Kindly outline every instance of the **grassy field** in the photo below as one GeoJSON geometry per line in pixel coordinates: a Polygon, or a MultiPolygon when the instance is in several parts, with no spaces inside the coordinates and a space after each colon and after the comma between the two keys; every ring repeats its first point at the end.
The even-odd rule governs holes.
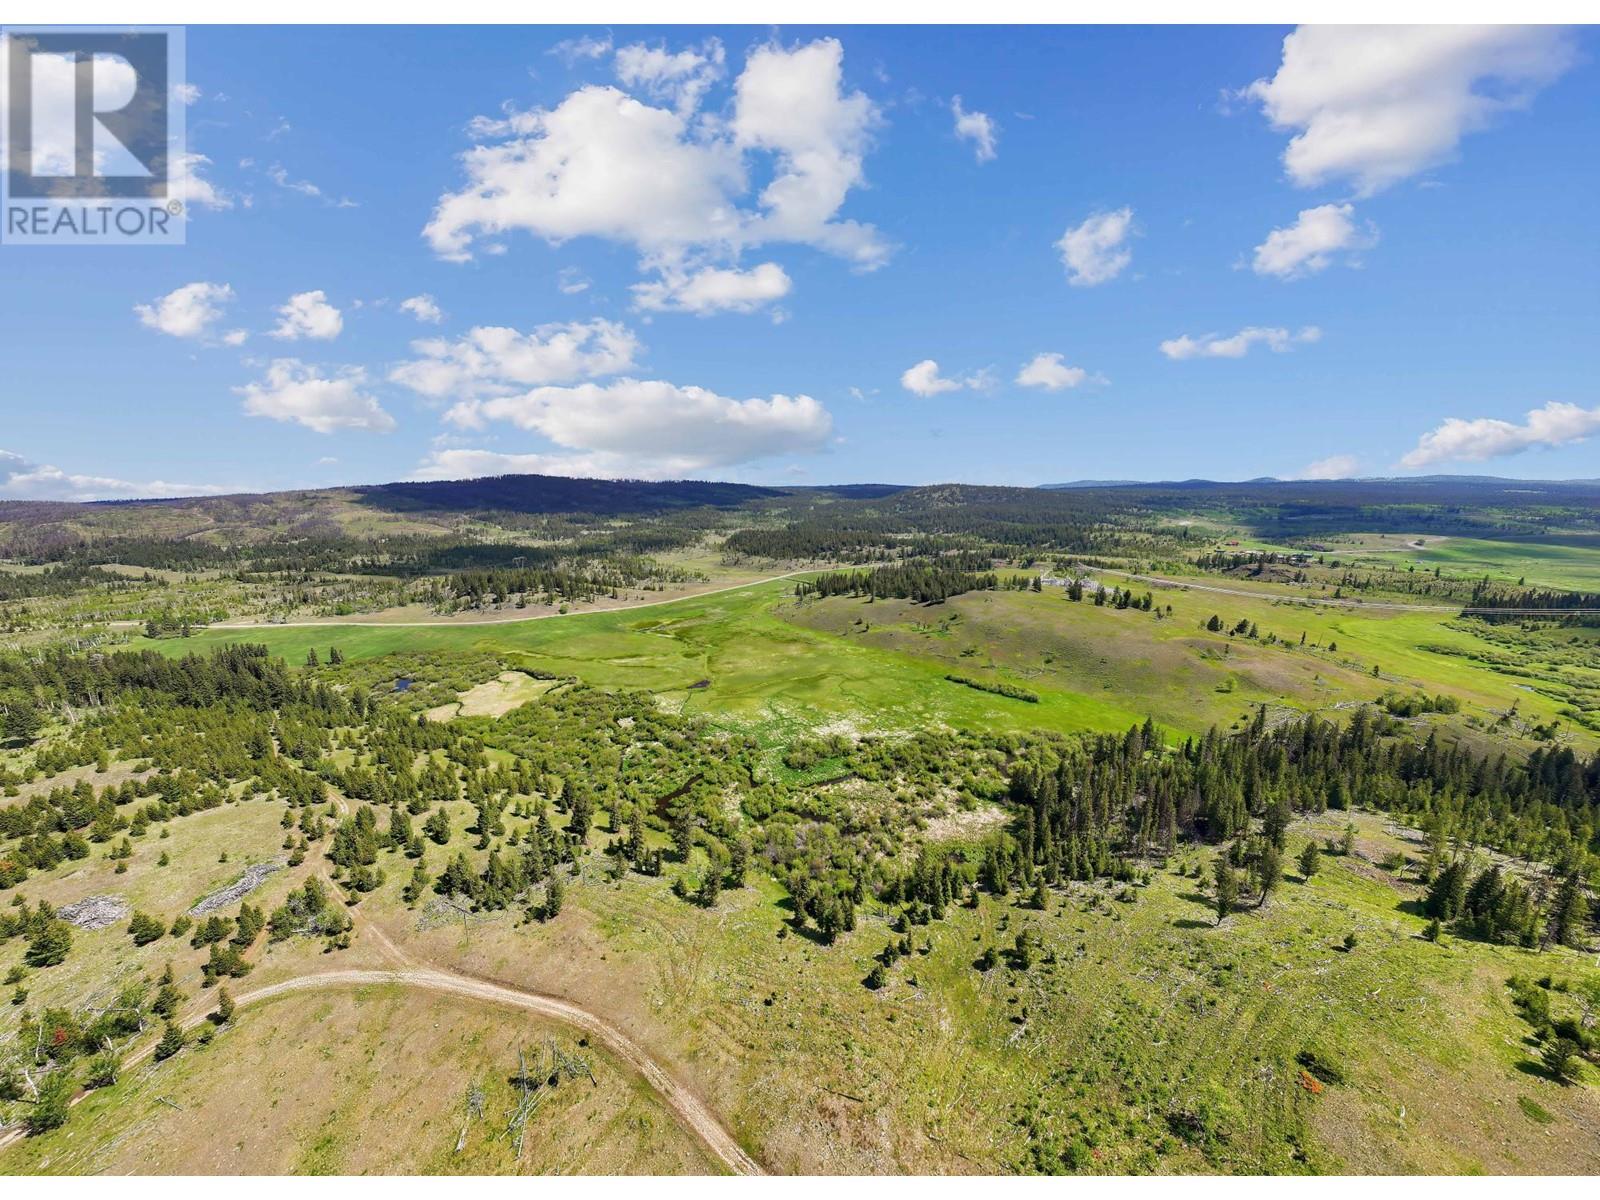
{"type": "Polygon", "coordinates": [[[1495,667],[1496,646],[1438,613],[1348,609],[1288,603],[1283,592],[1247,597],[1151,586],[1162,615],[1066,602],[1058,592],[970,593],[937,606],[841,599],[795,602],[790,584],[775,582],[633,612],[596,613],[518,624],[471,627],[219,630],[152,643],[164,653],[183,653],[223,641],[257,641],[293,663],[335,644],[352,660],[406,651],[495,654],[507,665],[575,677],[601,687],[647,689],[682,711],[699,712],[775,744],[815,728],[912,729],[934,724],[1001,729],[1120,730],[1150,715],[1183,734],[1233,724],[1261,703],[1299,711],[1321,711],[1399,690],[1445,691],[1463,702],[1456,727],[1488,726],[1517,705],[1520,726],[1558,720],[1581,745],[1594,745],[1596,733],[1561,717],[1584,678],[1545,688],[1538,672],[1510,674],[1495,667]],[[1009,682],[1039,696],[1038,704],[992,695],[948,681],[948,674],[1009,682]],[[1257,624],[1258,639],[1206,632],[1203,626],[1216,613],[1229,629],[1241,619],[1257,624]]]}
{"type": "MultiPolygon", "coordinates": [[[[58,908],[95,896],[117,896],[130,907],[172,920],[204,897],[235,882],[250,864],[282,859],[281,804],[249,801],[210,810],[173,823],[168,839],[149,834],[135,842],[127,873],[118,874],[102,848],[90,857],[34,876],[18,891],[31,901],[47,900],[58,908]],[[157,865],[164,852],[169,865],[157,865]]],[[[75,931],[72,952],[60,966],[30,971],[24,981],[28,1004],[36,1010],[53,1005],[76,1008],[88,1003],[107,1004],[121,986],[142,976],[156,978],[169,960],[174,966],[179,986],[192,996],[199,995],[200,967],[206,952],[191,948],[187,939],[164,937],[143,947],[134,946],[124,918],[106,929],[75,931]]],[[[275,906],[292,885],[290,872],[278,872],[247,898],[255,905],[275,906]]],[[[13,942],[0,946],[0,966],[8,968],[21,961],[23,945],[13,942]]]]}
{"type": "MultiPolygon", "coordinates": [[[[1356,856],[1332,860],[1309,885],[1292,876],[1265,909],[1240,911],[1219,928],[1198,881],[1176,869],[1162,872],[1127,905],[1102,886],[1077,885],[1043,913],[989,897],[913,934],[917,949],[879,993],[860,985],[890,931],[871,916],[831,949],[787,935],[780,892],[768,882],[726,895],[711,914],[681,903],[661,878],[610,882],[595,870],[571,890],[570,909],[550,925],[521,925],[512,914],[422,929],[388,888],[364,901],[363,912],[408,952],[476,974],[571,997],[621,1025],[694,1085],[774,1172],[995,1171],[1069,1167],[1087,1171],[1600,1171],[1600,1150],[1582,1131],[1600,1120],[1600,1099],[1592,1087],[1562,1087],[1540,1074],[1503,982],[1512,974],[1596,977],[1580,955],[1422,940],[1414,885],[1376,864],[1395,850],[1417,854],[1414,839],[1374,817],[1361,816],[1356,856]],[[1038,933],[1042,955],[1030,970],[974,969],[985,946],[1006,947],[1024,926],[1038,933]],[[1294,1062],[1307,1047],[1339,1066],[1345,1080],[1312,1094],[1294,1062]],[[1539,1129],[1516,1108],[1525,1096],[1552,1119],[1539,1129]]],[[[1291,833],[1291,857],[1305,836],[1338,837],[1346,818],[1336,814],[1291,833]]],[[[1173,867],[1207,868],[1209,851],[1181,854],[1173,867]]]]}
{"type": "Polygon", "coordinates": [[[1541,539],[1494,541],[1465,538],[1429,539],[1424,548],[1396,555],[1403,562],[1415,562],[1419,569],[1440,566],[1448,573],[1477,577],[1486,576],[1495,582],[1513,584],[1525,579],[1526,586],[1600,592],[1600,539],[1593,535],[1556,535],[1541,539]]]}
{"type": "MultiPolygon", "coordinates": [[[[790,929],[790,899],[757,860],[747,888],[725,892],[709,911],[672,894],[674,876],[703,869],[704,849],[659,877],[612,877],[599,853],[584,855],[560,916],[542,923],[516,907],[457,920],[428,895],[412,909],[400,897],[410,864],[385,850],[386,882],[359,900],[356,945],[329,958],[311,938],[258,946],[243,990],[327,968],[392,965],[393,955],[573,1001],[620,1029],[705,1102],[767,1169],[778,1172],[1600,1172],[1600,1078],[1590,1065],[1576,1087],[1548,1078],[1505,984],[1513,973],[1600,986],[1600,970],[1579,955],[1422,938],[1415,833],[1363,813],[1353,856],[1330,856],[1313,880],[1291,875],[1268,904],[1216,921],[1207,886],[1214,849],[1189,845],[1140,884],[1067,884],[1040,910],[988,893],[911,932],[913,949],[876,992],[862,983],[892,933],[875,902],[833,947],[790,929]],[[984,950],[1006,950],[1025,929],[1038,940],[1033,964],[977,967],[984,950]],[[1333,1069],[1324,1079],[1301,1070],[1305,1055],[1333,1069]]],[[[892,600],[796,600],[789,582],[770,582],[644,609],[499,625],[237,628],[137,644],[174,656],[230,642],[262,643],[293,665],[338,646],[349,685],[384,690],[404,674],[430,718],[496,717],[578,680],[601,687],[647,689],[668,706],[756,736],[777,758],[800,734],[908,731],[942,725],[983,730],[1121,730],[1150,716],[1179,736],[1238,725],[1264,704],[1273,720],[1419,690],[1455,697],[1459,713],[1417,719],[1489,748],[1531,748],[1530,727],[1550,721],[1586,749],[1597,737],[1565,714],[1600,695],[1594,630],[1479,628],[1443,613],[1306,606],[1267,584],[1247,597],[1152,585],[1153,611],[1068,602],[1059,591],[972,592],[933,607],[892,600]],[[1206,630],[1213,614],[1258,636],[1206,630]],[[1030,693],[1033,703],[950,679],[1030,693]]],[[[619,1062],[553,1025],[478,1002],[371,987],[281,996],[242,1010],[236,1026],[85,1101],[68,1126],[0,1153],[5,1172],[706,1172],[716,1164],[664,1104],[619,1062]],[[503,1134],[518,1046],[545,1047],[549,1038],[592,1061],[595,1081],[567,1081],[541,1103],[520,1156],[503,1134]]],[[[105,894],[169,919],[255,863],[283,856],[282,804],[252,799],[182,819],[137,840],[127,873],[96,853],[29,878],[19,892],[60,905],[105,894]]],[[[76,934],[66,963],[26,974],[27,1005],[83,1005],[170,961],[196,1006],[203,953],[169,937],[136,949],[122,923],[76,934]]],[[[425,847],[430,871],[472,844],[473,805],[448,802],[449,848],[425,847]]],[[[270,909],[322,864],[318,851],[301,867],[276,873],[249,899],[270,909]]],[[[1294,824],[1285,861],[1309,838],[1337,840],[1350,816],[1340,812],[1294,824]]],[[[991,804],[927,835],[976,840],[1006,816],[991,804]]],[[[25,795],[85,777],[99,785],[124,777],[127,763],[26,785],[25,795]]],[[[0,945],[0,970],[17,965],[23,946],[0,945]]],[[[591,847],[619,833],[600,812],[591,847]]]]}
{"type": "Polygon", "coordinates": [[[387,985],[278,996],[241,1012],[237,1026],[167,1062],[142,1064],[109,1091],[91,1094],[67,1129],[25,1141],[0,1156],[0,1171],[19,1174],[716,1174],[718,1166],[647,1088],[605,1052],[575,1040],[569,1030],[525,1015],[387,985]],[[552,1041],[562,1053],[582,1058],[594,1075],[545,1086],[527,1125],[520,1156],[507,1133],[521,1049],[536,1071],[548,1066],[552,1041]],[[478,1114],[468,1104],[474,1088],[483,1094],[478,1114]]]}
{"type": "MultiPolygon", "coordinates": [[[[1584,1132],[1600,1121],[1600,1092],[1547,1079],[1504,985],[1512,973],[1600,983],[1600,974],[1578,954],[1423,940],[1409,873],[1378,865],[1397,852],[1415,862],[1420,840],[1375,816],[1359,815],[1355,855],[1331,859],[1309,884],[1292,875],[1265,908],[1240,910],[1219,927],[1204,888],[1211,850],[1188,848],[1125,904],[1108,885],[1072,885],[1041,912],[990,895],[913,934],[916,949],[877,993],[860,984],[891,932],[871,913],[833,948],[787,932],[783,891],[759,873],[707,913],[671,895],[669,878],[611,880],[591,858],[557,921],[527,924],[513,912],[442,923],[400,903],[401,867],[358,911],[404,954],[468,974],[571,999],[618,1026],[706,1100],[769,1170],[795,1172],[1193,1171],[1584,1172],[1600,1171],[1600,1150],[1584,1132]],[[1006,948],[1024,927],[1039,939],[1033,967],[975,969],[984,948],[1006,948]],[[1342,1079],[1312,1090],[1295,1061],[1310,1048],[1342,1079]]],[[[4,1172],[697,1172],[711,1169],[700,1147],[622,1067],[558,1029],[487,1005],[376,988],[289,995],[241,1010],[235,1028],[165,1064],[135,1067],[114,1090],[91,1095],[66,1129],[13,1146],[0,1157],[4,1172]],[[517,1047],[542,1047],[549,1036],[592,1061],[598,1084],[566,1083],[541,1106],[520,1159],[501,1136],[517,1047]],[[483,1118],[466,1120],[470,1087],[484,1091],[483,1118]]],[[[238,866],[276,844],[275,806],[252,801],[176,823],[169,868],[152,869],[144,843],[126,877],[102,863],[60,868],[28,882],[29,896],[64,902],[110,892],[167,915],[237,876],[238,866]]],[[[136,951],[121,926],[78,934],[67,964],[28,976],[37,1001],[76,1003],[101,980],[130,978],[176,958],[180,985],[203,1006],[196,951],[167,939],[136,951]]],[[[263,946],[247,989],[330,965],[313,943],[263,946]]],[[[1305,838],[1337,839],[1347,816],[1331,813],[1290,831],[1290,858],[1305,838]]],[[[375,965],[388,952],[370,930],[335,965],[375,965]]],[[[311,867],[276,874],[251,900],[271,905],[311,867]]],[[[471,806],[455,803],[453,847],[463,841],[471,806]]]]}

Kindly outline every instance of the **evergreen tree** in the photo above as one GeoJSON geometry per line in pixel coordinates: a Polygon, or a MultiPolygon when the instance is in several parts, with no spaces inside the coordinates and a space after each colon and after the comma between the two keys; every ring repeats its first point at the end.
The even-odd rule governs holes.
{"type": "Polygon", "coordinates": [[[1239,883],[1237,875],[1225,854],[1218,854],[1214,871],[1214,904],[1219,924],[1232,912],[1238,899],[1239,883]]]}
{"type": "Polygon", "coordinates": [[[1315,840],[1311,839],[1307,841],[1298,857],[1297,865],[1303,880],[1308,881],[1315,876],[1320,868],[1320,852],[1315,840]]]}
{"type": "Polygon", "coordinates": [[[168,929],[161,920],[137,910],[130,919],[129,932],[135,945],[144,946],[164,936],[168,929]]]}
{"type": "Polygon", "coordinates": [[[729,853],[729,863],[725,878],[726,886],[733,888],[745,887],[750,853],[750,843],[742,836],[733,840],[729,853]]]}
{"type": "Polygon", "coordinates": [[[572,798],[569,816],[568,833],[580,844],[585,842],[592,823],[595,802],[586,789],[578,788],[572,798]]]}
{"type": "Polygon", "coordinates": [[[1564,873],[1559,887],[1552,903],[1546,928],[1546,942],[1582,950],[1584,946],[1586,928],[1589,916],[1589,906],[1584,891],[1582,875],[1577,864],[1573,862],[1564,873]]]}
{"type": "Polygon", "coordinates": [[[57,965],[64,961],[72,946],[72,928],[67,921],[57,919],[46,919],[40,923],[31,936],[23,960],[29,967],[47,967],[57,965]]]}
{"type": "Polygon", "coordinates": [[[1580,1047],[1576,1041],[1563,1035],[1548,1041],[1543,1048],[1541,1055],[1543,1064],[1551,1076],[1559,1082],[1569,1082],[1575,1075],[1580,1047]]]}
{"type": "Polygon", "coordinates": [[[1278,886],[1282,877],[1281,854],[1277,846],[1264,838],[1252,865],[1255,886],[1259,894],[1257,903],[1258,907],[1264,906],[1269,896],[1278,886]]]}
{"type": "Polygon", "coordinates": [[[155,1048],[154,1056],[157,1061],[163,1061],[172,1057],[182,1050],[185,1044],[185,1036],[181,1028],[172,1021],[168,1019],[162,1037],[155,1048]]]}

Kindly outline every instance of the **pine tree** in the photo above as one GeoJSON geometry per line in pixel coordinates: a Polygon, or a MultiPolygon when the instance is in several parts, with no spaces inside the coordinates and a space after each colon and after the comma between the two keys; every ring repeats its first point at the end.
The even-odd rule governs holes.
{"type": "Polygon", "coordinates": [[[713,908],[719,900],[722,883],[722,874],[714,862],[706,871],[696,895],[696,902],[706,908],[713,908]]]}
{"type": "Polygon", "coordinates": [[[163,1061],[170,1058],[182,1050],[185,1044],[185,1036],[181,1028],[170,1019],[165,1026],[164,1032],[154,1051],[154,1056],[157,1061],[163,1061]]]}
{"type": "Polygon", "coordinates": [[[1583,949],[1585,929],[1589,914],[1588,902],[1584,893],[1582,875],[1574,864],[1564,875],[1551,907],[1546,930],[1546,939],[1548,943],[1583,949]]]}
{"type": "Polygon", "coordinates": [[[1263,840],[1253,864],[1253,871],[1259,896],[1257,903],[1258,907],[1264,906],[1269,896],[1277,887],[1281,880],[1282,872],[1280,850],[1269,840],[1263,840]]]}
{"type": "Polygon", "coordinates": [[[1541,1055],[1544,1066],[1551,1076],[1559,1082],[1568,1082],[1575,1076],[1579,1046],[1574,1040],[1566,1037],[1557,1037],[1546,1043],[1541,1055]]]}
{"type": "Polygon", "coordinates": [[[1320,852],[1314,839],[1307,841],[1298,857],[1297,864],[1301,878],[1307,882],[1316,875],[1320,867],[1320,852]]]}
{"type": "Polygon", "coordinates": [[[430,877],[423,860],[419,857],[415,865],[411,878],[403,889],[402,894],[403,901],[409,906],[413,905],[419,900],[426,890],[430,882],[430,877]]]}
{"type": "Polygon", "coordinates": [[[72,945],[72,927],[68,922],[58,919],[49,919],[42,922],[32,935],[23,961],[30,967],[47,967],[60,964],[66,957],[72,945]]]}
{"type": "Polygon", "coordinates": [[[211,1019],[218,1025],[226,1024],[231,1020],[236,1007],[235,1002],[225,986],[218,989],[217,1008],[211,1019]]]}
{"type": "Polygon", "coordinates": [[[129,932],[135,945],[144,946],[164,936],[167,931],[166,925],[158,919],[145,913],[136,911],[130,921],[129,932]]]}
{"type": "Polygon", "coordinates": [[[586,789],[578,789],[573,796],[569,815],[568,832],[579,843],[585,842],[592,822],[594,807],[593,799],[586,789]]]}
{"type": "Polygon", "coordinates": [[[1265,835],[1275,848],[1281,851],[1284,847],[1287,829],[1292,816],[1286,795],[1280,793],[1268,806],[1263,822],[1263,830],[1265,835]]]}
{"type": "Polygon", "coordinates": [[[1214,875],[1215,891],[1214,902],[1219,924],[1232,912],[1238,898],[1239,886],[1238,876],[1229,862],[1226,854],[1220,854],[1216,861],[1214,875]]]}
{"type": "Polygon", "coordinates": [[[741,837],[735,839],[730,847],[729,864],[725,879],[726,885],[731,888],[740,888],[745,887],[750,853],[750,846],[747,840],[741,837]]]}

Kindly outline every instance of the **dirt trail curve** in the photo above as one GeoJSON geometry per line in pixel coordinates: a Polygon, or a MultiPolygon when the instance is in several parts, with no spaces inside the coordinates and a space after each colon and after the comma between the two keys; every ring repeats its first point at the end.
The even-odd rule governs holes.
{"type": "MultiPolygon", "coordinates": [[[[235,1006],[240,1008],[287,993],[315,989],[375,985],[397,985],[515,1007],[573,1026],[589,1034],[640,1075],[689,1129],[736,1175],[761,1176],[766,1172],[741,1146],[710,1109],[695,1094],[676,1082],[636,1043],[619,1028],[569,1001],[439,969],[419,962],[395,944],[378,925],[353,912],[354,923],[377,943],[380,951],[398,965],[391,969],[329,970],[292,977],[235,996],[235,1006]]],[[[148,1042],[123,1060],[126,1071],[152,1055],[156,1043],[148,1042]]],[[[21,1127],[0,1132],[0,1153],[25,1135],[21,1127]]],[[[191,1029],[210,1019],[202,1010],[193,1007],[182,1025],[191,1029]]],[[[317,872],[332,890],[336,885],[323,869],[317,872]]],[[[82,1091],[71,1101],[75,1106],[90,1094],[82,1091]]],[[[340,796],[335,799],[342,812],[348,809],[340,796]]]]}
{"type": "Polygon", "coordinates": [[[806,568],[708,590],[653,601],[565,612],[543,613],[521,617],[505,618],[487,617],[482,619],[417,621],[349,621],[337,619],[258,623],[224,621],[206,626],[207,630],[256,630],[290,628],[363,628],[473,627],[484,625],[512,625],[541,620],[630,611],[688,601],[752,587],[815,572],[818,568],[806,568]]]}
{"type": "Polygon", "coordinates": [[[651,1057],[618,1028],[582,1008],[564,1000],[429,968],[413,968],[398,970],[340,970],[295,977],[240,995],[235,1002],[241,1006],[295,991],[328,987],[393,984],[521,1008],[569,1024],[596,1038],[645,1079],[663,1100],[721,1161],[739,1175],[762,1175],[764,1171],[698,1097],[674,1081],[651,1057]]]}
{"type": "MultiPolygon", "coordinates": [[[[595,1038],[642,1077],[718,1159],[739,1175],[762,1175],[766,1173],[699,1098],[673,1080],[645,1051],[616,1027],[584,1009],[560,999],[429,968],[418,967],[395,970],[333,970],[294,977],[238,995],[234,1002],[241,1008],[284,994],[315,989],[379,985],[396,985],[517,1007],[576,1027],[595,1038]]],[[[135,1066],[153,1053],[153,1043],[127,1056],[125,1069],[135,1066]]],[[[19,1128],[0,1135],[0,1151],[22,1138],[24,1131],[19,1128]]],[[[74,1098],[75,1105],[88,1093],[74,1098]]],[[[188,1023],[199,1024],[205,1016],[188,1023]]]]}

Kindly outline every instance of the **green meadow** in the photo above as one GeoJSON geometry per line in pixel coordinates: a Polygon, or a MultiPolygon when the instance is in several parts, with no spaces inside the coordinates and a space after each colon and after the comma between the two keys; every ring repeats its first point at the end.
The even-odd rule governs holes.
{"type": "Polygon", "coordinates": [[[1528,587],[1600,592],[1600,537],[1576,533],[1503,541],[1455,537],[1426,540],[1422,548],[1382,557],[1392,565],[1415,563],[1419,570],[1440,567],[1448,574],[1472,577],[1486,576],[1496,583],[1516,585],[1521,580],[1528,587]]]}
{"type": "Polygon", "coordinates": [[[1517,727],[1556,722],[1584,745],[1594,742],[1592,731],[1564,717],[1576,683],[1528,668],[1512,674],[1496,667],[1497,646],[1441,613],[1313,606],[1264,591],[1260,596],[1221,595],[1177,587],[1151,587],[1155,612],[1067,602],[1060,592],[973,592],[938,605],[842,597],[797,601],[785,580],[649,608],[510,623],[415,627],[323,626],[217,630],[144,644],[174,655],[225,642],[257,642],[294,664],[336,645],[352,661],[394,653],[491,656],[507,666],[577,678],[593,686],[650,690],[671,707],[753,733],[771,746],[818,727],[862,732],[944,726],[993,729],[1120,730],[1151,715],[1171,730],[1189,734],[1242,721],[1260,704],[1288,712],[1324,711],[1398,691],[1445,692],[1463,705],[1451,722],[1464,731],[1487,728],[1515,707],[1517,727]],[[948,675],[1019,688],[1038,697],[1034,703],[951,682],[948,675]],[[1255,623],[1257,637],[1226,633],[1241,621],[1255,623]],[[1224,621],[1222,634],[1203,628],[1214,613],[1224,621]]]}

